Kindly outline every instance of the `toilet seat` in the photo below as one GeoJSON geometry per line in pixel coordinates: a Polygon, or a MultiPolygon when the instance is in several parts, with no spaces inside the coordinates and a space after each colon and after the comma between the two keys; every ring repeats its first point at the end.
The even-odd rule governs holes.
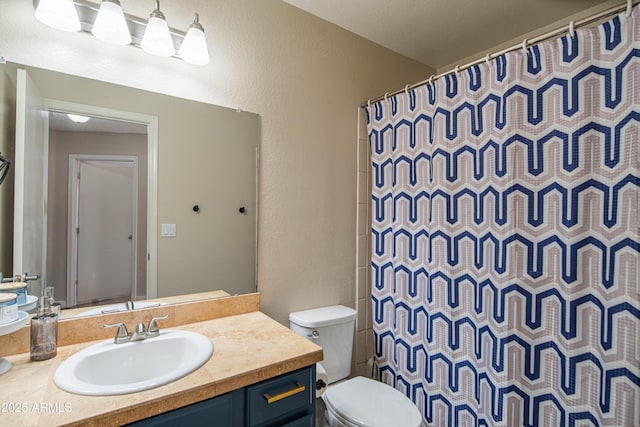
{"type": "Polygon", "coordinates": [[[420,413],[413,403],[399,391],[383,383],[363,377],[357,377],[329,386],[322,397],[328,410],[346,425],[351,425],[355,427],[384,427],[397,426],[416,427],[420,426],[422,421],[420,413]]]}

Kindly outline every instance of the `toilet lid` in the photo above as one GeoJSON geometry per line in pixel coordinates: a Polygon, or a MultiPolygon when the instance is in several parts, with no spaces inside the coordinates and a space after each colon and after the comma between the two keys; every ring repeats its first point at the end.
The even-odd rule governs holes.
{"type": "Polygon", "coordinates": [[[326,406],[342,418],[357,426],[378,427],[400,426],[417,427],[421,425],[421,415],[417,408],[407,397],[397,390],[383,383],[362,377],[357,377],[328,387],[323,396],[326,406]]]}

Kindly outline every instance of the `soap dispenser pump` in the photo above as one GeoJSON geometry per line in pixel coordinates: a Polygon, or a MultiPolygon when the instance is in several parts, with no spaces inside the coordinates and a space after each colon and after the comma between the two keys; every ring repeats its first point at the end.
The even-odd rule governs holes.
{"type": "Polygon", "coordinates": [[[58,318],[57,314],[53,313],[51,309],[51,298],[47,296],[42,296],[39,301],[38,314],[31,319],[31,336],[30,359],[33,361],[40,361],[47,360],[56,356],[57,352],[57,322],[58,318]]]}

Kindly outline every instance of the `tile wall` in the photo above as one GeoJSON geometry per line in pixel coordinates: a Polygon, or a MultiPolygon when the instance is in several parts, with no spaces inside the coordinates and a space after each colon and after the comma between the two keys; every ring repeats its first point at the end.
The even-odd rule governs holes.
{"type": "Polygon", "coordinates": [[[370,285],[371,280],[371,167],[366,122],[366,113],[363,108],[358,108],[357,165],[358,169],[357,182],[357,217],[356,221],[357,227],[356,240],[356,294],[355,299],[357,312],[354,359],[355,367],[351,374],[371,377],[372,367],[366,362],[373,357],[372,309],[370,285]]]}

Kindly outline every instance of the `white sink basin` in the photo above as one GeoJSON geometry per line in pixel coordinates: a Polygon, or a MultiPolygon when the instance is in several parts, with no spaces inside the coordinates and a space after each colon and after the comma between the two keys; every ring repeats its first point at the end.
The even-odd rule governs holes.
{"type": "Polygon", "coordinates": [[[55,384],[62,389],[72,393],[84,395],[115,395],[137,392],[157,387],[169,383],[185,376],[202,366],[213,354],[213,344],[208,337],[194,332],[174,330],[163,330],[159,336],[140,341],[115,345],[113,339],[95,344],[80,351],[65,360],[56,370],[54,376],[55,384]]]}

